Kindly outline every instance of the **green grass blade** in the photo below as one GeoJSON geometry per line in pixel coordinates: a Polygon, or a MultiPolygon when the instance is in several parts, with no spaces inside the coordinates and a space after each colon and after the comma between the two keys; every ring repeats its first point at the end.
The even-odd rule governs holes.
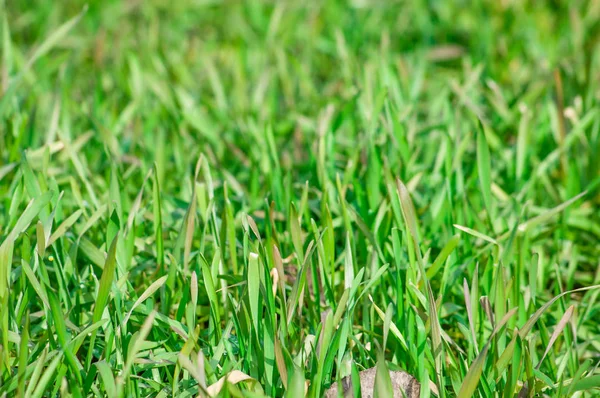
{"type": "Polygon", "coordinates": [[[43,396],[46,391],[48,385],[51,381],[57,368],[61,362],[63,353],[59,352],[54,358],[48,365],[42,374],[37,384],[35,389],[30,396],[33,398],[39,398],[43,396]]]}
{"type": "Polygon", "coordinates": [[[487,210],[489,218],[492,220],[494,219],[492,204],[492,199],[491,188],[492,184],[491,173],[491,162],[489,148],[483,127],[481,124],[477,134],[477,168],[479,177],[479,181],[484,204],[487,210]]]}
{"type": "Polygon", "coordinates": [[[3,246],[7,242],[12,242],[22,233],[27,229],[32,221],[49,202],[52,196],[53,192],[47,192],[42,195],[31,200],[26,208],[11,231],[6,237],[3,242],[3,246]]]}
{"type": "MultiPolygon", "coordinates": [[[[92,316],[92,323],[96,323],[99,322],[108,303],[108,299],[111,291],[115,275],[116,263],[116,252],[119,235],[114,238],[108,253],[99,284],[98,294],[96,298],[94,309],[92,316]]],[[[97,330],[94,330],[91,335],[86,362],[86,367],[88,370],[91,364],[94,346],[97,330]]]]}
{"type": "Polygon", "coordinates": [[[475,360],[471,365],[462,383],[459,391],[457,396],[460,398],[468,398],[473,397],[476,389],[480,381],[481,376],[489,348],[490,347],[486,344],[475,360]]]}
{"type": "Polygon", "coordinates": [[[251,253],[248,262],[248,274],[247,278],[248,288],[248,294],[250,306],[250,310],[254,332],[258,334],[259,332],[259,325],[262,317],[260,309],[260,281],[259,258],[257,253],[251,253]]]}

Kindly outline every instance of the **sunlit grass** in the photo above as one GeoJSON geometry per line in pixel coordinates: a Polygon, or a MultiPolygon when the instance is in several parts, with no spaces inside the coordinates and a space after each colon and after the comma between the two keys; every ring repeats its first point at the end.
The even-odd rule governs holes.
{"type": "Polygon", "coordinates": [[[356,393],[361,370],[376,368],[374,395],[390,396],[389,370],[403,370],[419,380],[422,396],[592,396],[600,390],[599,260],[600,256],[600,145],[599,68],[600,7],[596,1],[532,2],[503,1],[457,2],[223,2],[154,0],[146,2],[2,2],[1,12],[0,113],[0,396],[88,396],[322,396],[332,384],[350,375],[356,393]]]}

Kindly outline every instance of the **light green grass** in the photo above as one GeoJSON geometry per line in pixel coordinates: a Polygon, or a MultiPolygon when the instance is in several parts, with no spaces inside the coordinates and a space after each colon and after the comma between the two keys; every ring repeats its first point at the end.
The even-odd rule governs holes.
{"type": "MultiPolygon", "coordinates": [[[[420,381],[424,397],[436,389],[440,397],[545,396],[594,396],[600,388],[600,268],[600,80],[600,3],[596,1],[432,1],[270,2],[161,0],[92,2],[6,1],[1,5],[0,124],[0,397],[27,396],[189,397],[215,392],[218,379],[229,374],[235,384],[222,387],[221,394],[256,396],[320,396],[333,381],[370,367],[406,370],[420,381]]],[[[378,394],[386,393],[385,372],[378,372],[378,394]]]]}

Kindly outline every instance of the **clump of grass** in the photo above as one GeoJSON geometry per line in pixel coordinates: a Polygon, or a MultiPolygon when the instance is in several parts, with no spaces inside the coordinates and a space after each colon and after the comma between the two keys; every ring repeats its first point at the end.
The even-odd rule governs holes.
{"type": "Polygon", "coordinates": [[[390,394],[389,370],[404,370],[419,380],[422,396],[592,396],[600,389],[598,301],[600,138],[597,7],[594,2],[480,2],[476,5],[375,2],[172,2],[94,3],[33,1],[4,3],[1,11],[0,188],[0,396],[302,396],[322,396],[330,385],[350,375],[356,389],[360,371],[376,367],[376,395],[390,394]]]}

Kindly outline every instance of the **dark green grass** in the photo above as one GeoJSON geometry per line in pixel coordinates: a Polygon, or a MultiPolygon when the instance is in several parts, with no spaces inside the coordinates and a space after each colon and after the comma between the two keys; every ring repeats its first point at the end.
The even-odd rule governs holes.
{"type": "Polygon", "coordinates": [[[235,396],[321,396],[332,381],[373,366],[405,370],[420,380],[423,396],[594,396],[600,385],[599,261],[600,255],[600,89],[599,71],[600,3],[593,1],[315,2],[153,1],[143,2],[3,1],[1,11],[0,129],[0,396],[194,396],[220,393],[235,396]],[[228,374],[232,384],[221,388],[214,383],[228,374]]]}

